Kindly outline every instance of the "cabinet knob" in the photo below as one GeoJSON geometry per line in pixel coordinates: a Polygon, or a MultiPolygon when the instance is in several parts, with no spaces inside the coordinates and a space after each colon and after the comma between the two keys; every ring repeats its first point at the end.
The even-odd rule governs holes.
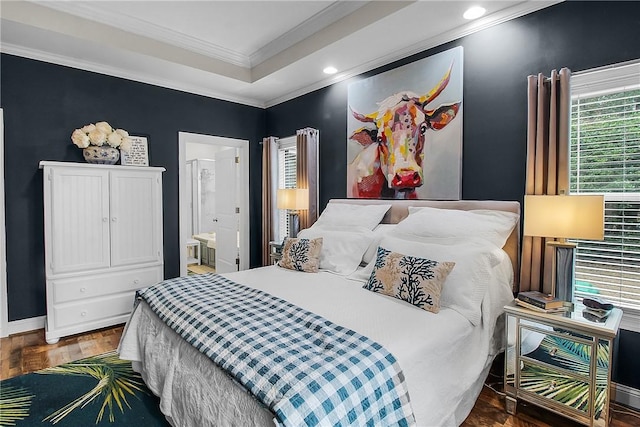
{"type": "Polygon", "coordinates": [[[112,217],[112,222],[117,222],[117,217],[112,217]]]}
{"type": "Polygon", "coordinates": [[[86,291],[86,289],[87,288],[84,287],[80,288],[80,292],[83,293],[87,292],[86,291]]]}
{"type": "Polygon", "coordinates": [[[104,222],[108,222],[108,218],[107,217],[103,217],[102,221],[104,222]]]}
{"type": "Polygon", "coordinates": [[[81,316],[84,317],[88,314],[86,313],[88,312],[84,311],[82,313],[81,311],[81,316]]]}
{"type": "Polygon", "coordinates": [[[138,283],[139,285],[140,280],[138,279],[134,279],[133,283],[137,285],[138,283]]]}

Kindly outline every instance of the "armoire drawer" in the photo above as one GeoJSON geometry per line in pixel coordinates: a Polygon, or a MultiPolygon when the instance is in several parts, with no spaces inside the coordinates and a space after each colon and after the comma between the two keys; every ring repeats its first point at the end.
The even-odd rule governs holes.
{"type": "Polygon", "coordinates": [[[55,328],[62,328],[75,325],[127,314],[132,312],[134,303],[135,292],[131,291],[113,297],[109,297],[61,305],[56,305],[53,309],[53,322],[55,328]]]}
{"type": "Polygon", "coordinates": [[[55,304],[103,296],[138,289],[155,284],[162,280],[163,270],[163,266],[155,267],[112,273],[108,273],[99,275],[78,277],[62,279],[55,279],[48,281],[48,291],[53,292],[53,301],[55,304]]]}

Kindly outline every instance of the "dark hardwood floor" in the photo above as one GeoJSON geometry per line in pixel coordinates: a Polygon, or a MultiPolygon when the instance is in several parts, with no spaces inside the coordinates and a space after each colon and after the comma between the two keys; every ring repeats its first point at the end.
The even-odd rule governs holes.
{"type": "MultiPolygon", "coordinates": [[[[101,354],[116,349],[123,331],[123,325],[104,329],[64,338],[54,345],[48,345],[44,339],[44,331],[40,330],[14,335],[0,340],[0,379],[5,379],[90,356],[101,354]]],[[[464,427],[578,427],[580,424],[535,406],[519,402],[517,416],[508,415],[504,409],[504,398],[500,395],[502,387],[499,375],[500,369],[497,365],[492,371],[471,413],[462,425],[464,427]]],[[[613,416],[610,427],[625,427],[640,426],[640,412],[612,403],[613,416]]]]}
{"type": "Polygon", "coordinates": [[[98,330],[87,333],[61,338],[58,343],[51,345],[46,343],[43,329],[16,335],[0,339],[0,379],[5,379],[53,366],[96,355],[102,354],[116,349],[123,331],[123,324],[115,327],[98,330]]]}

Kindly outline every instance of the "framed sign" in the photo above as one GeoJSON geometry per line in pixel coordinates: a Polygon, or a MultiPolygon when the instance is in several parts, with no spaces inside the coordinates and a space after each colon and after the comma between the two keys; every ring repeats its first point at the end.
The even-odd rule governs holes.
{"type": "Polygon", "coordinates": [[[121,151],[121,165],[140,166],[148,166],[148,150],[147,137],[139,136],[130,136],[132,142],[129,152],[121,151]]]}

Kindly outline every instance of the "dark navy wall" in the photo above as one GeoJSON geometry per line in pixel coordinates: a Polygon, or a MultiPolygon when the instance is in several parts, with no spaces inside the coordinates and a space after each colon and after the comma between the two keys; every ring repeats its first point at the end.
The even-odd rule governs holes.
{"type": "MultiPolygon", "coordinates": [[[[7,273],[9,321],[45,315],[44,241],[42,175],[37,163],[42,160],[71,161],[84,162],[81,150],[71,143],[70,136],[73,130],[86,124],[104,120],[135,135],[148,135],[150,166],[162,166],[167,169],[163,176],[164,238],[165,278],[179,276],[178,175],[178,132],[183,131],[250,140],[250,185],[251,241],[258,241],[260,235],[261,139],[266,133],[265,110],[127,80],[3,54],[1,58],[1,105],[4,111],[7,273]]],[[[258,246],[251,247],[251,266],[257,265],[259,259],[258,246]]]]}
{"type": "MultiPolygon", "coordinates": [[[[640,2],[576,2],[568,1],[445,44],[370,72],[270,108],[267,112],[268,133],[275,136],[291,136],[296,129],[305,126],[317,127],[320,132],[320,202],[322,208],[329,199],[346,197],[346,145],[347,89],[349,83],[377,74],[457,46],[464,48],[464,87],[463,168],[462,187],[463,199],[524,200],[527,115],[527,75],[541,73],[548,75],[551,70],[566,67],[575,72],[601,66],[640,58],[640,44],[638,40],[640,24],[640,2]]],[[[633,356],[640,348],[640,333],[626,332],[621,335],[615,380],[640,389],[640,368],[633,356]]]]}

